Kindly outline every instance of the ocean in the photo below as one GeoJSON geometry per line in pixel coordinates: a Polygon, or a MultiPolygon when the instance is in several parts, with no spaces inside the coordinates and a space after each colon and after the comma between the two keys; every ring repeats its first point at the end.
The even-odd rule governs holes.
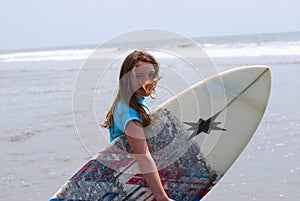
{"type": "MultiPolygon", "coordinates": [[[[115,93],[118,73],[124,52],[133,50],[121,43],[113,46],[103,46],[93,45],[26,50],[4,51],[0,52],[0,145],[1,149],[0,158],[1,162],[0,173],[0,200],[12,201],[25,200],[48,200],[69,177],[75,172],[95,153],[109,143],[108,132],[97,125],[103,120],[115,93]],[[78,103],[77,95],[93,94],[90,110],[83,107],[84,103],[78,103]],[[93,111],[93,119],[86,122],[82,120],[88,111],[93,111]],[[87,70],[88,79],[81,79],[85,76],[83,69],[87,70]],[[91,55],[101,59],[103,63],[99,63],[91,55]]],[[[230,200],[247,200],[298,201],[300,197],[299,187],[300,169],[300,112],[299,108],[300,91],[298,87],[300,75],[300,31],[291,33],[279,33],[191,38],[196,47],[188,43],[174,40],[165,44],[155,40],[143,44],[146,48],[150,43],[158,49],[150,50],[167,71],[184,77],[184,85],[174,87],[161,85],[154,100],[149,103],[155,107],[182,90],[182,86],[191,85],[212,74],[247,65],[270,65],[272,76],[272,88],[268,107],[260,125],[250,142],[240,156],[225,175],[203,200],[207,201],[230,200]],[[209,60],[209,65],[203,67],[200,59],[196,59],[200,48],[209,60]],[[200,71],[200,76],[193,76],[194,70],[200,71]],[[184,57],[180,57],[179,53],[183,53],[184,57]],[[172,54],[173,49],[177,54],[172,54]],[[189,63],[190,57],[193,62],[189,63]]]]}

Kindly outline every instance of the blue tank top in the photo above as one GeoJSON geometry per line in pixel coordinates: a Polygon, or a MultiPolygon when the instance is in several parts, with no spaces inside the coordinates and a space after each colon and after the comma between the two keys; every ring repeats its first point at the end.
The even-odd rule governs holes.
{"type": "MultiPolygon", "coordinates": [[[[120,100],[116,105],[115,107],[113,117],[114,115],[114,120],[113,125],[114,123],[114,129],[110,128],[109,130],[110,136],[110,141],[112,141],[118,137],[119,136],[125,133],[125,130],[128,122],[129,123],[131,121],[136,120],[142,123],[143,123],[136,110],[135,110],[126,103],[124,101],[120,100]]],[[[138,103],[140,103],[143,107],[147,114],[151,113],[150,112],[148,105],[148,104],[145,98],[137,98],[138,103]]]]}

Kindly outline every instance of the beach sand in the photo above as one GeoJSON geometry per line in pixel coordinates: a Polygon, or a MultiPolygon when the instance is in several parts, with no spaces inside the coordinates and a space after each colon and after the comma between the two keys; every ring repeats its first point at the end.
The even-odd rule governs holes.
{"type": "MultiPolygon", "coordinates": [[[[23,200],[48,200],[58,189],[64,183],[92,156],[82,144],[80,139],[86,136],[78,136],[73,117],[72,102],[73,90],[77,74],[83,61],[63,62],[59,61],[51,62],[46,62],[1,63],[0,70],[0,84],[1,102],[0,115],[1,123],[0,130],[1,134],[0,139],[1,152],[0,157],[1,163],[0,172],[0,200],[12,201],[23,200]]],[[[299,151],[300,141],[300,113],[299,106],[300,92],[298,88],[300,84],[300,64],[282,64],[270,63],[272,78],[272,89],[269,104],[262,121],[253,138],[237,160],[221,180],[208,194],[203,200],[207,201],[212,200],[216,201],[220,200],[270,200],[274,201],[279,200],[295,201],[300,199],[299,185],[300,171],[299,151]]],[[[94,146],[100,149],[109,144],[107,131],[99,130],[98,140],[94,146]]],[[[244,64],[220,66],[220,71],[238,67],[244,64]]],[[[105,108],[99,103],[98,116],[105,116],[105,108]]],[[[103,91],[103,98],[110,99],[112,90],[103,91]]],[[[265,63],[257,63],[254,59],[252,64],[267,64],[265,63]]]]}

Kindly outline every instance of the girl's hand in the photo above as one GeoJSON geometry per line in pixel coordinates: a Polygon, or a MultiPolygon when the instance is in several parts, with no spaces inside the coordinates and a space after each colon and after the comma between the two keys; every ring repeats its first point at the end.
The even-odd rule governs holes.
{"type": "Polygon", "coordinates": [[[166,196],[163,198],[156,198],[157,201],[176,201],[172,199],[171,199],[166,196]]]}

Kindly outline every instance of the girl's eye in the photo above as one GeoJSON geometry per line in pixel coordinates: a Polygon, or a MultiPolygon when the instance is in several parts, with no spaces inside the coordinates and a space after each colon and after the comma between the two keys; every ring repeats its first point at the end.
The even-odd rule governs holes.
{"type": "Polygon", "coordinates": [[[135,74],[135,77],[138,79],[142,79],[143,77],[143,75],[141,74],[135,74]]]}
{"type": "Polygon", "coordinates": [[[144,73],[138,73],[134,74],[134,77],[139,80],[147,79],[151,79],[151,80],[155,79],[156,75],[155,72],[151,72],[147,75],[149,76],[142,74],[144,73]]]}
{"type": "Polygon", "coordinates": [[[149,79],[154,79],[156,75],[154,74],[156,73],[151,73],[148,75],[149,79]]]}

